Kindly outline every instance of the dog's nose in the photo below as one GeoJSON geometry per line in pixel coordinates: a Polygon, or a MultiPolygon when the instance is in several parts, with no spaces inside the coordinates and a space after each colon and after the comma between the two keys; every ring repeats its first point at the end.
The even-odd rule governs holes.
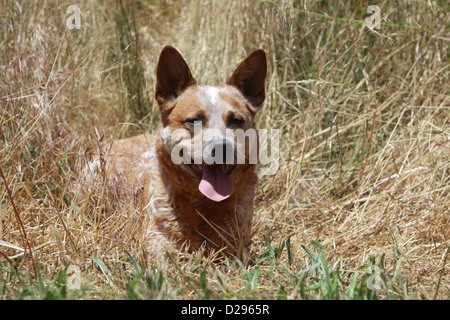
{"type": "Polygon", "coordinates": [[[232,146],[230,142],[226,139],[224,138],[221,140],[217,141],[213,143],[211,153],[211,157],[216,160],[214,161],[219,164],[224,164],[228,163],[227,160],[228,158],[228,161],[233,161],[233,158],[229,158],[232,156],[232,146]],[[229,156],[227,159],[227,151],[229,156]]]}

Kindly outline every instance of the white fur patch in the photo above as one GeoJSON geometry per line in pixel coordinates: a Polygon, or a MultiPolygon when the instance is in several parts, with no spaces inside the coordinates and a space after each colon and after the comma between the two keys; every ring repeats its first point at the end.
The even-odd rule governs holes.
{"type": "Polygon", "coordinates": [[[209,86],[208,86],[204,88],[206,88],[206,92],[208,96],[210,103],[214,105],[215,104],[218,102],[219,98],[219,91],[217,87],[209,86]]]}
{"type": "Polygon", "coordinates": [[[161,127],[160,132],[161,137],[163,141],[163,143],[166,147],[168,145],[172,138],[172,131],[169,126],[165,126],[167,127],[161,127]]]}

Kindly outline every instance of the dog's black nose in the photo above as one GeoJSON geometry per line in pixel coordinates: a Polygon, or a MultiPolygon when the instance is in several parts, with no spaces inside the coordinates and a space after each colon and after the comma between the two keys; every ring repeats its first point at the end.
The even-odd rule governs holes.
{"type": "Polygon", "coordinates": [[[230,164],[232,163],[227,163],[234,160],[232,146],[225,137],[222,141],[214,142],[212,146],[211,155],[211,156],[214,160],[216,164],[230,164]],[[228,159],[227,157],[228,154],[228,159]]]}

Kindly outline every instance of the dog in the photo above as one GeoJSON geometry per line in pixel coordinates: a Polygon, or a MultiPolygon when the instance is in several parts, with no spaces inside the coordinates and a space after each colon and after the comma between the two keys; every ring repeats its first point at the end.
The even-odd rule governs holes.
{"type": "Polygon", "coordinates": [[[256,50],[240,63],[225,85],[219,86],[198,85],[181,54],[173,46],[167,46],[161,51],[156,72],[157,78],[155,96],[161,115],[161,127],[159,133],[152,135],[146,134],[112,142],[109,148],[98,158],[89,164],[84,174],[87,192],[92,195],[94,186],[92,182],[101,173],[108,178],[106,187],[112,194],[107,201],[120,200],[143,211],[146,218],[144,227],[143,244],[151,255],[158,256],[171,244],[189,251],[198,250],[203,247],[207,249],[219,250],[242,259],[250,248],[252,228],[253,204],[257,182],[256,163],[249,161],[249,152],[255,149],[255,143],[242,147],[233,136],[229,137],[228,132],[235,130],[255,130],[255,115],[265,99],[265,82],[267,71],[266,56],[263,50],[256,50]],[[242,155],[240,163],[235,159],[242,155]],[[207,131],[214,132],[207,137],[207,131]]]}

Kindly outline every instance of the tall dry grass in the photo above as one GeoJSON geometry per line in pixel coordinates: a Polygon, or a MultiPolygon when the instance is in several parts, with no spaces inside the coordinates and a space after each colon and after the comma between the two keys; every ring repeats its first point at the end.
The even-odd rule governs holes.
{"type": "MultiPolygon", "coordinates": [[[[368,1],[120,1],[101,3],[85,0],[76,1],[81,11],[81,30],[66,29],[68,2],[19,2],[4,0],[0,2],[2,17],[0,24],[0,165],[27,234],[25,239],[4,184],[0,182],[0,246],[3,280],[13,264],[32,280],[34,273],[26,241],[31,245],[35,263],[45,279],[53,279],[58,270],[70,264],[80,273],[89,298],[124,298],[133,277],[133,269],[146,267],[155,284],[164,283],[164,290],[152,290],[151,298],[258,297],[317,298],[303,293],[300,274],[309,263],[314,264],[314,256],[308,253],[311,239],[317,240],[325,249],[330,269],[353,274],[377,258],[386,275],[392,275],[400,289],[384,288],[379,297],[428,299],[449,297],[450,289],[448,250],[450,244],[449,111],[450,102],[449,77],[450,7],[446,1],[403,2],[377,1],[383,17],[380,29],[373,32],[363,25],[368,1]],[[135,222],[140,213],[133,209],[119,210],[106,218],[102,216],[102,201],[98,202],[94,217],[87,215],[83,203],[74,203],[69,191],[76,180],[76,171],[103,142],[153,130],[159,126],[159,110],[154,100],[155,66],[161,48],[167,44],[176,46],[187,59],[194,76],[201,84],[222,84],[248,52],[262,47],[268,54],[267,100],[258,114],[258,127],[280,129],[280,168],[275,176],[262,176],[256,198],[253,256],[255,261],[269,253],[270,263],[261,262],[251,266],[237,266],[230,261],[218,266],[200,254],[178,260],[176,254],[164,262],[147,260],[136,236],[135,222]],[[287,244],[289,255],[282,254],[287,244]]],[[[13,298],[24,283],[12,279],[2,297],[13,298]]]]}

